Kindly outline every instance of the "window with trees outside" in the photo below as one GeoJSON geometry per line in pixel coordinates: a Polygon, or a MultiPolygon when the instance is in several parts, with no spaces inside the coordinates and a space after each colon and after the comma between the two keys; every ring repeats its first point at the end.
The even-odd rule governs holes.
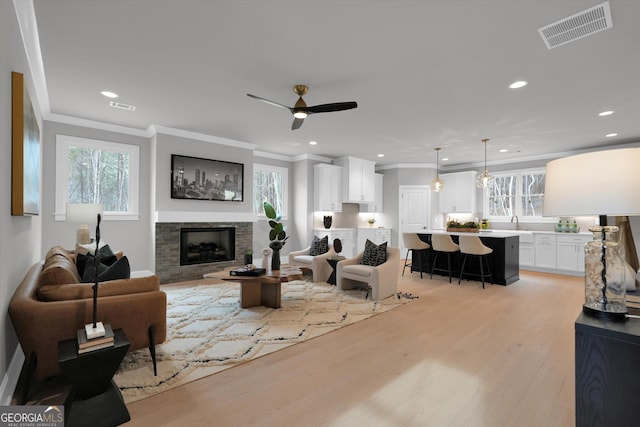
{"type": "Polygon", "coordinates": [[[278,214],[285,218],[288,214],[287,210],[288,188],[288,172],[287,168],[261,164],[254,164],[253,181],[253,198],[254,212],[260,215],[264,215],[263,203],[267,201],[272,205],[278,214]]]}
{"type": "Polygon", "coordinates": [[[94,140],[63,135],[57,135],[56,140],[56,219],[65,220],[66,203],[103,203],[104,218],[127,219],[138,219],[138,191],[139,147],[134,145],[94,140]]]}
{"type": "Polygon", "coordinates": [[[536,170],[534,171],[526,171],[502,174],[495,174],[495,179],[484,193],[484,215],[489,218],[509,220],[514,214],[521,218],[542,218],[544,199],[545,170],[536,170]]]}

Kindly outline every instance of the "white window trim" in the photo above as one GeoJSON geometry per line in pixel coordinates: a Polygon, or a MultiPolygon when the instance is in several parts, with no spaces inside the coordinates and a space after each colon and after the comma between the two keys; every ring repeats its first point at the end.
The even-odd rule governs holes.
{"type": "Polygon", "coordinates": [[[56,183],[55,206],[54,216],[56,221],[66,221],[66,203],[68,199],[68,153],[70,147],[82,147],[125,152],[129,154],[129,197],[128,204],[129,208],[128,212],[118,212],[108,211],[104,212],[102,216],[104,220],[139,220],[139,147],[134,145],[82,138],[65,135],[56,135],[56,183]]]}
{"type": "MultiPolygon", "coordinates": [[[[507,171],[503,171],[491,174],[495,177],[514,176],[520,176],[516,180],[516,194],[518,195],[521,190],[521,176],[523,175],[535,173],[544,173],[546,176],[546,168],[533,168],[529,169],[522,169],[507,171]]],[[[558,217],[529,216],[521,216],[520,212],[516,214],[520,223],[558,223],[558,217]]],[[[482,190],[483,200],[483,212],[489,212],[489,192],[488,188],[482,190]]],[[[511,220],[511,217],[505,216],[492,216],[487,215],[483,216],[490,221],[501,222],[507,222],[511,220]]],[[[519,202],[516,206],[516,211],[521,209],[519,202]]],[[[519,198],[523,197],[520,193],[519,198]]]]}
{"type": "MultiPolygon", "coordinates": [[[[254,175],[256,171],[262,171],[277,172],[282,174],[283,178],[283,212],[278,212],[281,216],[282,220],[288,220],[288,194],[289,190],[288,183],[288,168],[284,167],[277,166],[257,163],[253,163],[253,167],[254,175]]],[[[256,212],[257,218],[260,220],[266,220],[266,216],[263,211],[261,212],[256,212]]],[[[252,175],[252,186],[253,184],[253,177],[252,175]]]]}

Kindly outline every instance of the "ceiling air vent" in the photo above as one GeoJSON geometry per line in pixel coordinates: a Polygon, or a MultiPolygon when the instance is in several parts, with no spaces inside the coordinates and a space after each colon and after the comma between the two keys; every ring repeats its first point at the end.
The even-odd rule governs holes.
{"type": "Polygon", "coordinates": [[[114,101],[109,101],[109,106],[114,108],[121,109],[129,111],[136,111],[136,107],[131,105],[126,104],[114,101]]]}
{"type": "Polygon", "coordinates": [[[606,2],[568,17],[555,22],[539,29],[538,30],[547,48],[551,49],[613,27],[609,3],[610,2],[606,2]]]}

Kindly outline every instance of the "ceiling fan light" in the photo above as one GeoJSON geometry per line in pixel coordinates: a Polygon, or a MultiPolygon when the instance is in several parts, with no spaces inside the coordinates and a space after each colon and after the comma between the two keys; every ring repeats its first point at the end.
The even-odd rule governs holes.
{"type": "Polygon", "coordinates": [[[293,113],[293,115],[294,117],[300,119],[304,119],[309,115],[304,111],[297,111],[293,113]]]}

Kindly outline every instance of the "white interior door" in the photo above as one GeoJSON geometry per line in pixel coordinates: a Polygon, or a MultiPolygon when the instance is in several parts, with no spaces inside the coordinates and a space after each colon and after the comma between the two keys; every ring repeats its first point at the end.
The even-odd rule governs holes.
{"type": "Polygon", "coordinates": [[[402,233],[407,232],[425,232],[428,228],[429,222],[430,200],[430,192],[428,186],[402,185],[399,188],[399,204],[400,208],[399,215],[400,222],[399,227],[399,237],[401,252],[401,256],[406,256],[406,249],[402,237],[402,233]]]}

